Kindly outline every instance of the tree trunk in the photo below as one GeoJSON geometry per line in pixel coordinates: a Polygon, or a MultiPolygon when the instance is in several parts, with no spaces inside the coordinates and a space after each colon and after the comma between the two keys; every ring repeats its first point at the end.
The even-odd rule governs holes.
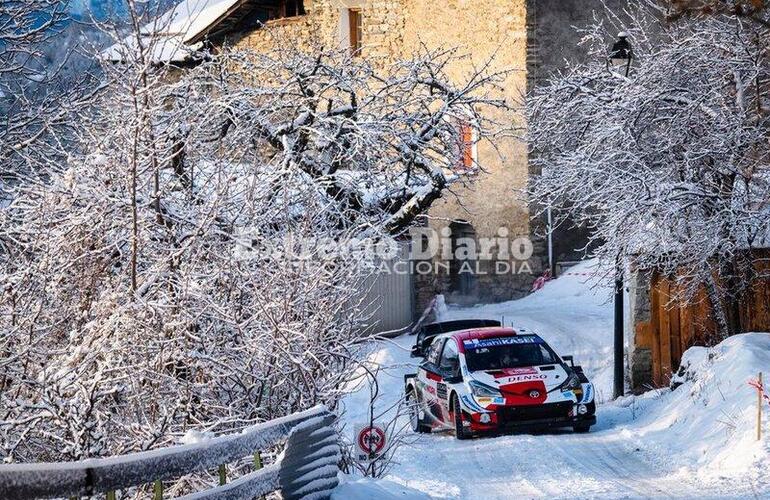
{"type": "Polygon", "coordinates": [[[704,284],[706,291],[708,301],[712,312],[712,316],[716,325],[717,330],[716,335],[716,343],[720,342],[730,336],[730,330],[723,301],[722,302],[716,281],[712,274],[708,271],[704,284]]]}

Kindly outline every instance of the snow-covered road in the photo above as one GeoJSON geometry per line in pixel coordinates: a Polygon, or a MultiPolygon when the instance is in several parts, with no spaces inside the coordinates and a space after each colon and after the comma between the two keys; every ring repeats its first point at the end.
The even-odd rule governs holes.
{"type": "MultiPolygon", "coordinates": [[[[767,481],[752,460],[767,453],[767,444],[745,444],[745,457],[723,457],[705,467],[703,461],[728,438],[729,427],[713,421],[728,408],[714,409],[705,420],[686,415],[696,406],[695,397],[683,390],[673,392],[666,390],[598,405],[598,423],[589,434],[575,434],[566,431],[482,438],[460,442],[449,434],[409,435],[395,453],[396,463],[384,479],[394,488],[377,490],[376,498],[414,498],[414,489],[435,498],[509,499],[531,498],[768,498],[767,481]],[[704,421],[709,427],[703,429],[704,442],[693,443],[692,449],[682,449],[682,444],[696,436],[704,421]]],[[[573,354],[597,384],[601,401],[607,401],[611,387],[611,366],[612,312],[607,289],[593,289],[586,285],[584,277],[575,276],[550,283],[545,289],[519,301],[475,308],[442,310],[441,318],[479,317],[500,318],[538,332],[562,354],[573,354]]],[[[407,354],[414,337],[403,337],[374,347],[370,360],[386,369],[377,377],[383,397],[377,408],[387,408],[402,396],[404,373],[415,372],[416,361],[407,354]]],[[[344,421],[350,426],[366,420],[368,391],[358,391],[346,397],[344,421]]],[[[334,498],[358,498],[355,488],[344,489],[334,498]]],[[[369,492],[360,496],[372,498],[369,492]]]]}

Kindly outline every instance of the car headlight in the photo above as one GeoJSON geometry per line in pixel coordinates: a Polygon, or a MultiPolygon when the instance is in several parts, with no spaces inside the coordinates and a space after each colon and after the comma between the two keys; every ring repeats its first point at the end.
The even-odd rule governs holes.
{"type": "Polygon", "coordinates": [[[475,381],[470,381],[469,385],[472,395],[478,397],[501,397],[500,391],[495,388],[479,382],[475,381]]]}
{"type": "Polygon", "coordinates": [[[582,387],[581,382],[579,378],[575,373],[571,373],[566,381],[561,385],[562,389],[567,390],[574,390],[578,389],[582,387]]]}

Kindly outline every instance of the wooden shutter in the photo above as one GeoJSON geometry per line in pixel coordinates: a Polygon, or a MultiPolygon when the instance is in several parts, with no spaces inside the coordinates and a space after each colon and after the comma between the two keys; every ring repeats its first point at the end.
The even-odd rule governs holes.
{"type": "Polygon", "coordinates": [[[351,54],[354,56],[360,55],[362,44],[362,17],[360,9],[349,9],[348,12],[350,43],[351,54]]]}

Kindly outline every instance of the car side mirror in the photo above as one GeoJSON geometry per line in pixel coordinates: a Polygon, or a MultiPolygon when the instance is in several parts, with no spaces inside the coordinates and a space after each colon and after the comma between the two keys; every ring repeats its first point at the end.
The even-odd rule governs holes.
{"type": "Polygon", "coordinates": [[[573,369],[574,367],[574,357],[571,355],[567,355],[569,356],[564,356],[562,357],[563,361],[568,362],[573,369]]]}

